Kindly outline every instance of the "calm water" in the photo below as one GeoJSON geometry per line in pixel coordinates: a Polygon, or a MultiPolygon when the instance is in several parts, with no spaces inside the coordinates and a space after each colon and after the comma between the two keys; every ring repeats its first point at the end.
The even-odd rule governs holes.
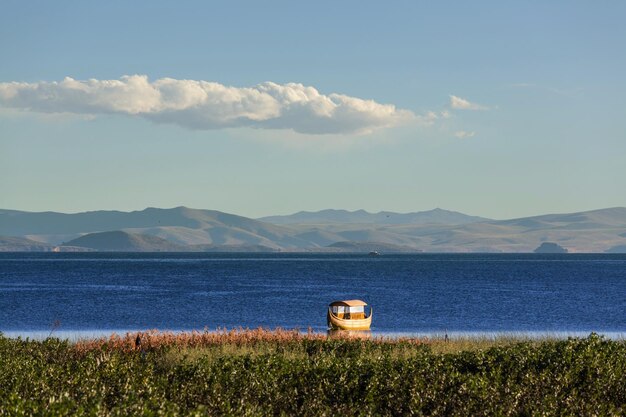
{"type": "Polygon", "coordinates": [[[0,254],[0,331],[10,334],[25,334],[49,331],[55,320],[60,322],[59,332],[90,332],[154,328],[175,330],[226,327],[275,327],[325,330],[326,304],[335,299],[361,298],[374,306],[373,330],[384,333],[501,332],[575,332],[626,333],[626,255],[385,255],[375,258],[353,255],[245,254],[45,254],[0,254]]]}

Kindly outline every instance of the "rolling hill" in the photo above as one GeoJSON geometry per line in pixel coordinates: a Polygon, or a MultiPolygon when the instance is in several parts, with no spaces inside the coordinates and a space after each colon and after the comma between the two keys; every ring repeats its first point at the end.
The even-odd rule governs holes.
{"type": "Polygon", "coordinates": [[[553,242],[572,252],[624,252],[626,245],[626,208],[620,207],[574,213],[552,214],[505,220],[490,220],[437,209],[427,212],[403,214],[384,212],[373,214],[361,210],[354,212],[332,210],[266,218],[262,221],[212,210],[199,210],[182,207],[168,209],[150,208],[136,212],[100,211],[72,214],[48,212],[40,213],[0,210],[0,235],[7,236],[2,250],[25,248],[29,250],[50,250],[63,242],[62,250],[69,250],[70,246],[106,250],[268,251],[348,251],[352,248],[371,248],[371,242],[391,247],[428,252],[531,252],[544,242],[553,242]],[[282,224],[267,223],[271,219],[282,224]],[[101,232],[117,232],[108,235],[101,232]],[[338,242],[349,242],[334,246],[338,242]]]}
{"type": "Polygon", "coordinates": [[[111,231],[107,232],[91,233],[72,240],[60,246],[67,246],[88,248],[99,251],[143,252],[162,252],[181,251],[185,249],[183,246],[177,245],[155,236],[136,234],[120,231],[111,231]]]}
{"type": "Polygon", "coordinates": [[[204,244],[209,245],[260,245],[275,249],[286,248],[297,248],[307,246],[309,242],[300,239],[289,229],[240,216],[212,210],[200,210],[183,207],[168,209],[148,208],[144,210],[131,212],[107,211],[99,211],[71,214],[50,212],[36,213],[11,210],[0,210],[0,235],[25,237],[45,244],[57,245],[89,233],[112,231],[124,231],[135,234],[152,235],[180,245],[204,244]]]}
{"type": "Polygon", "coordinates": [[[15,252],[48,251],[52,251],[54,247],[50,245],[45,244],[25,238],[18,237],[0,236],[0,252],[15,252]]]}
{"type": "Polygon", "coordinates": [[[407,213],[400,213],[384,211],[376,213],[370,213],[364,210],[351,211],[343,210],[335,210],[331,209],[314,212],[302,211],[291,215],[279,216],[270,216],[257,219],[269,223],[286,225],[291,224],[371,224],[383,225],[404,224],[439,224],[454,225],[488,221],[491,219],[475,216],[471,216],[461,213],[437,208],[432,210],[419,212],[407,213]]]}

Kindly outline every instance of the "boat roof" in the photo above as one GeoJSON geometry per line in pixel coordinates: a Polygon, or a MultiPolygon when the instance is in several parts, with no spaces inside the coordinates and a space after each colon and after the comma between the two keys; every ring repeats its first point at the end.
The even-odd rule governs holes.
{"type": "Polygon", "coordinates": [[[340,300],[338,301],[334,301],[329,305],[332,306],[348,306],[352,307],[361,306],[365,306],[368,304],[361,300],[340,300]]]}

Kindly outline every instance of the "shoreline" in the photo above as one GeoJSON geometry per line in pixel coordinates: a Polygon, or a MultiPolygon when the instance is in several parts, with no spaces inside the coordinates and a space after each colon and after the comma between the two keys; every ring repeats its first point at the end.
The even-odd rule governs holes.
{"type": "MultiPolygon", "coordinates": [[[[626,340],[626,330],[609,331],[583,330],[564,331],[544,330],[521,331],[517,330],[507,331],[386,331],[372,330],[367,332],[368,337],[393,340],[404,339],[424,339],[435,340],[447,338],[451,340],[496,340],[500,339],[525,340],[562,340],[570,338],[586,338],[592,334],[596,334],[610,340],[626,340]]],[[[91,340],[114,336],[122,336],[131,334],[155,332],[173,334],[184,334],[201,333],[218,334],[231,331],[242,332],[261,329],[265,331],[298,332],[303,335],[312,334],[320,336],[325,336],[329,334],[327,329],[313,328],[309,330],[276,328],[272,329],[263,328],[251,329],[238,328],[228,329],[224,328],[212,329],[138,329],[93,329],[71,330],[55,330],[51,332],[50,329],[34,330],[0,330],[0,334],[5,337],[15,339],[44,340],[48,337],[71,342],[77,342],[83,340],[91,340]]]]}

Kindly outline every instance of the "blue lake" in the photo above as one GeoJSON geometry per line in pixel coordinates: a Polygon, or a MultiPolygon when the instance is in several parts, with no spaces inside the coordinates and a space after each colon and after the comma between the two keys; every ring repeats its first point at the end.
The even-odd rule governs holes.
{"type": "Polygon", "coordinates": [[[363,299],[374,307],[372,330],[383,334],[464,333],[585,333],[626,334],[626,255],[448,254],[388,255],[373,257],[355,255],[283,254],[197,254],[35,253],[28,254],[0,253],[0,331],[11,335],[48,333],[56,320],[60,325],[56,332],[66,334],[73,332],[96,333],[154,328],[176,330],[246,327],[275,327],[326,330],[326,304],[336,299],[363,299]]]}

